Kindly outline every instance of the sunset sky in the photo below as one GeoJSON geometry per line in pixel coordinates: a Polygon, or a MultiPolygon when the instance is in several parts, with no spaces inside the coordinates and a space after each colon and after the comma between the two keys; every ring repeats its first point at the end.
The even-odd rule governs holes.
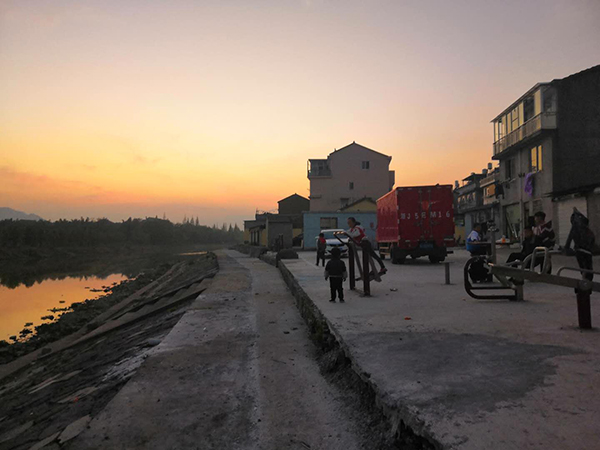
{"type": "Polygon", "coordinates": [[[53,219],[86,216],[120,220],[130,216],[165,215],[176,222],[186,216],[199,216],[202,223],[238,222],[251,217],[256,209],[276,209],[276,201],[295,192],[308,197],[306,159],[321,157],[353,141],[392,156],[397,185],[450,183],[484,167],[490,160],[493,135],[490,120],[537,82],[560,78],[600,63],[600,0],[438,1],[260,0],[170,1],[135,0],[63,1],[1,0],[0,5],[0,204],[53,219]]]}

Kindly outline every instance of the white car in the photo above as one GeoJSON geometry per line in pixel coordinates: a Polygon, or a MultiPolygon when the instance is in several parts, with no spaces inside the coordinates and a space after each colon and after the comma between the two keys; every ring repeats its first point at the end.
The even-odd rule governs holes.
{"type": "MultiPolygon", "coordinates": [[[[326,255],[331,255],[331,250],[336,247],[340,249],[341,256],[346,256],[348,250],[346,245],[343,245],[348,242],[348,238],[345,236],[340,236],[341,242],[334,235],[334,233],[339,232],[343,232],[346,230],[340,229],[329,229],[320,231],[323,233],[326,241],[326,255]]],[[[315,238],[318,243],[319,236],[315,238]]]]}

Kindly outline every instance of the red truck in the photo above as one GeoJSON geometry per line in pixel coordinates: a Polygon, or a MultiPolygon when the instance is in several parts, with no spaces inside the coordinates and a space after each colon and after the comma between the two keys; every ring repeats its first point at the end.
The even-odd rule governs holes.
{"type": "Polygon", "coordinates": [[[451,185],[437,185],[433,186],[398,187],[377,200],[377,240],[381,257],[389,256],[393,264],[403,264],[407,256],[413,258],[428,256],[431,263],[443,262],[448,253],[447,247],[454,247],[453,191],[451,185]]]}

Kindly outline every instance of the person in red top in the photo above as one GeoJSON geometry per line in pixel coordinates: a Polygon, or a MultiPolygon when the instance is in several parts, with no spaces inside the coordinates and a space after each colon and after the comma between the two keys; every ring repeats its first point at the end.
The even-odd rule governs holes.
{"type": "Polygon", "coordinates": [[[379,274],[385,274],[387,271],[383,262],[379,255],[375,252],[370,241],[369,240],[364,229],[360,224],[354,217],[349,217],[347,220],[348,226],[350,227],[347,233],[352,239],[355,243],[361,246],[363,252],[366,252],[378,262],[381,268],[379,274]]]}
{"type": "Polygon", "coordinates": [[[316,263],[317,267],[319,265],[319,261],[322,260],[323,266],[325,266],[325,257],[327,244],[324,235],[324,233],[320,233],[317,242],[317,259],[316,263]]]}

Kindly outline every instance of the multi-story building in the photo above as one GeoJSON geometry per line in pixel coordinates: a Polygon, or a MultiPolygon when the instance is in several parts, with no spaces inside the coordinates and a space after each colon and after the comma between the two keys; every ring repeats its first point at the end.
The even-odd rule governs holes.
{"type": "Polygon", "coordinates": [[[310,184],[310,211],[336,211],[365,197],[376,200],[391,190],[395,182],[395,173],[389,169],[391,157],[375,151],[353,142],[353,143],[333,152],[325,159],[312,159],[308,160],[307,174],[310,184]]]}
{"type": "Polygon", "coordinates": [[[600,185],[600,75],[600,65],[562,79],[536,84],[506,108],[492,121],[494,130],[493,159],[498,160],[500,165],[498,186],[502,195],[501,206],[501,225],[503,234],[514,239],[521,235],[522,228],[533,220],[533,215],[538,211],[545,211],[548,220],[552,218],[559,245],[564,245],[570,229],[569,219],[574,206],[588,216],[597,236],[600,231],[600,196],[598,192],[600,185]]]}
{"type": "Polygon", "coordinates": [[[460,184],[456,181],[456,186],[454,191],[455,199],[455,237],[462,242],[476,223],[483,224],[485,229],[487,224],[493,224],[497,225],[498,215],[498,202],[496,198],[496,177],[499,169],[491,170],[491,164],[489,169],[485,169],[480,173],[473,173],[464,179],[460,184]]]}
{"type": "Polygon", "coordinates": [[[492,223],[497,227],[500,227],[500,214],[497,184],[499,175],[499,168],[497,167],[494,169],[488,169],[486,176],[480,180],[480,186],[482,190],[482,208],[486,215],[485,220],[492,223]]]}

